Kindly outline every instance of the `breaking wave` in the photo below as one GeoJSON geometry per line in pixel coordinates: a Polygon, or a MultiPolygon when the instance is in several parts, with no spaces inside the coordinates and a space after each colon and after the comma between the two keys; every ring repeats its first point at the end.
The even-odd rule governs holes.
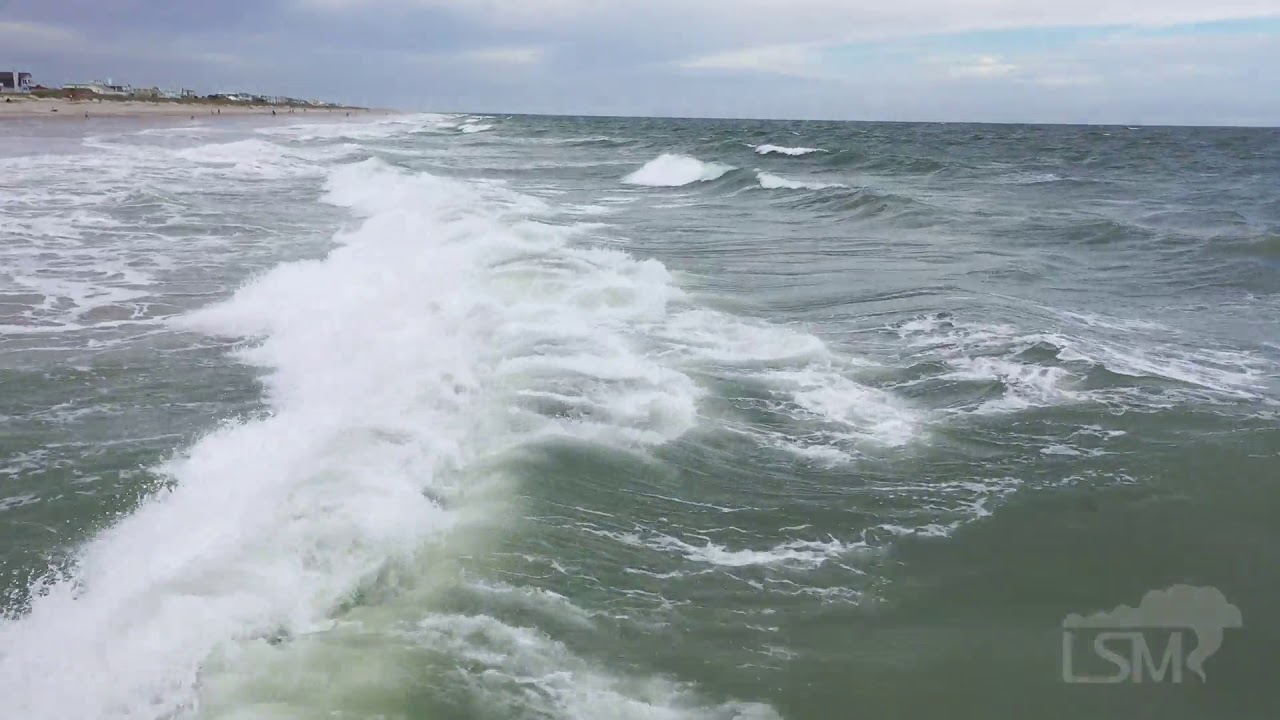
{"type": "Polygon", "coordinates": [[[816,153],[825,153],[826,151],[818,148],[796,147],[789,147],[766,144],[755,146],[755,152],[762,155],[774,154],[778,154],[796,157],[816,153]]]}
{"type": "Polygon", "coordinates": [[[791,179],[765,172],[758,172],[757,177],[760,187],[767,190],[781,189],[796,190],[819,190],[837,188],[847,188],[847,185],[836,183],[806,182],[791,179]]]}
{"type": "Polygon", "coordinates": [[[221,426],[157,470],[168,488],[82,548],[69,579],[48,582],[36,592],[27,616],[0,624],[0,693],[14,716],[46,718],[168,717],[188,711],[225,684],[203,682],[222,665],[214,659],[270,638],[322,631],[347,599],[429,544],[460,544],[456,530],[490,516],[504,477],[503,454],[542,439],[561,438],[635,449],[669,441],[693,427],[700,388],[688,375],[645,352],[634,334],[637,324],[662,323],[680,294],[663,265],[614,251],[571,245],[577,227],[539,223],[546,203],[496,185],[405,172],[374,159],[334,169],[324,199],[363,218],[325,259],[282,264],[244,287],[229,300],[184,317],[178,325],[210,335],[252,339],[239,358],[263,369],[270,414],[221,426]]]}
{"type": "Polygon", "coordinates": [[[622,181],[627,184],[656,187],[680,187],[695,183],[716,180],[736,168],[717,162],[708,163],[686,155],[664,154],[647,163],[640,169],[626,176],[622,181]]]}

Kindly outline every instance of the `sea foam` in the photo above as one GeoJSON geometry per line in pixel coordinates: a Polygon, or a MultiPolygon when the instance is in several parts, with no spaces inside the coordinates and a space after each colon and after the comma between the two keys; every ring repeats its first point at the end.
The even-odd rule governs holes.
{"type": "Polygon", "coordinates": [[[632,340],[634,323],[661,320],[677,292],[663,266],[609,250],[574,247],[567,242],[576,229],[536,222],[545,204],[496,184],[472,183],[397,170],[379,161],[367,161],[334,170],[327,184],[326,202],[348,208],[364,220],[325,258],[280,265],[241,289],[231,299],[183,318],[178,325],[212,335],[255,339],[241,354],[242,361],[264,368],[269,414],[220,426],[155,471],[170,487],[80,549],[70,578],[38,587],[28,615],[0,623],[0,694],[13,715],[51,719],[169,717],[197,706],[209,661],[257,638],[305,634],[328,627],[331,612],[384,569],[406,561],[427,542],[446,542],[454,528],[493,512],[475,508],[503,474],[474,467],[539,438],[561,436],[631,448],[669,441],[693,426],[698,388],[689,377],[648,357],[632,340]]]}
{"type": "Polygon", "coordinates": [[[849,187],[839,183],[803,182],[765,172],[758,172],[757,179],[761,188],[769,190],[779,189],[796,190],[817,190],[849,187]]]}
{"type": "Polygon", "coordinates": [[[640,169],[626,176],[622,181],[627,184],[658,187],[678,187],[700,182],[716,180],[734,169],[732,166],[716,162],[708,163],[685,155],[665,154],[648,162],[640,169]]]}
{"type": "Polygon", "coordinates": [[[788,147],[769,144],[755,145],[755,152],[762,155],[775,154],[780,154],[790,156],[802,156],[815,153],[822,153],[827,151],[818,148],[796,147],[788,147]]]}

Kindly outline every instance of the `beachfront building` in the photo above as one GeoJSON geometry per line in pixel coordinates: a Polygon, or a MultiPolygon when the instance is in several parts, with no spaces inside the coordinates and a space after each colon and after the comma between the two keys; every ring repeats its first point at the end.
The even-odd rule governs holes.
{"type": "Polygon", "coordinates": [[[97,83],[65,83],[62,89],[72,93],[81,93],[102,94],[106,89],[97,83]]]}
{"type": "Polygon", "coordinates": [[[149,88],[136,88],[132,91],[131,96],[139,99],[150,100],[176,100],[194,96],[192,91],[184,89],[168,89],[157,87],[149,88]]]}
{"type": "Polygon", "coordinates": [[[68,83],[63,85],[63,90],[79,93],[86,93],[98,95],[111,95],[122,94],[116,92],[104,82],[95,81],[87,83],[68,83]]]}
{"type": "Polygon", "coordinates": [[[33,84],[32,74],[28,72],[14,71],[0,71],[0,92],[15,92],[22,93],[31,91],[33,84]]]}
{"type": "Polygon", "coordinates": [[[68,83],[63,85],[64,90],[100,95],[129,96],[134,94],[133,88],[127,84],[121,85],[112,83],[110,79],[103,81],[95,81],[87,83],[68,83]]]}

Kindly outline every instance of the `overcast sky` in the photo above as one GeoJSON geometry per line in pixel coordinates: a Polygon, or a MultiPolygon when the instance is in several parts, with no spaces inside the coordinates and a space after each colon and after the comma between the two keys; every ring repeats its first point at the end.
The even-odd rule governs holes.
{"type": "Polygon", "coordinates": [[[0,64],[30,71],[46,86],[107,77],[136,85],[297,95],[401,109],[482,112],[851,119],[1280,125],[1280,0],[218,0],[0,0],[0,64]]]}

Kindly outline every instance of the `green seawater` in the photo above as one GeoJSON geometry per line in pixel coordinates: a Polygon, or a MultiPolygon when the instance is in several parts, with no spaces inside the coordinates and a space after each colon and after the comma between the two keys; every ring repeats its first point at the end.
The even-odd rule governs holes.
{"type": "Polygon", "coordinates": [[[24,141],[0,157],[0,717],[23,718],[591,718],[1274,718],[1280,706],[1270,678],[1280,626],[1271,616],[1280,568],[1280,333],[1280,135],[1275,130],[837,123],[425,115],[299,125],[236,119],[161,126],[14,124],[24,141]],[[1066,619],[1116,611],[1109,627],[1063,627],[1066,619]]]}

